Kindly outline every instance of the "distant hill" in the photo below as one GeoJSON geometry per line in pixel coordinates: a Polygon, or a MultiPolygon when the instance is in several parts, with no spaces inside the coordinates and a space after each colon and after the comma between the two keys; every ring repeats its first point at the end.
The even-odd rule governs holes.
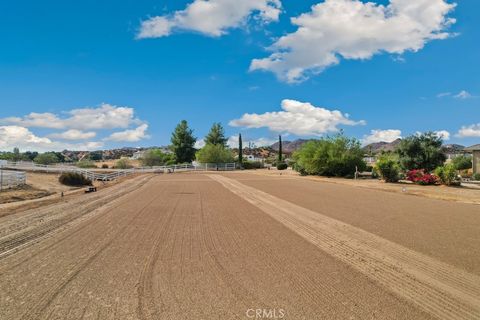
{"type": "MultiPolygon", "coordinates": [[[[290,141],[282,141],[282,151],[285,153],[291,153],[297,150],[304,144],[311,140],[300,139],[296,139],[298,140],[290,141]]],[[[279,143],[277,142],[273,144],[272,143],[271,147],[273,150],[278,152],[279,147],[279,143]]]]}
{"type": "Polygon", "coordinates": [[[387,152],[390,151],[394,151],[396,147],[397,147],[401,140],[402,139],[397,139],[392,142],[381,142],[373,143],[366,145],[363,149],[365,152],[374,154],[379,153],[383,151],[387,152]]]}

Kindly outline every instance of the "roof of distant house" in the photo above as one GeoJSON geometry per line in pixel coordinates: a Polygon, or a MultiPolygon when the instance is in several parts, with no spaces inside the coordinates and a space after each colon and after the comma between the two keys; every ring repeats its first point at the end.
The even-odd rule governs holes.
{"type": "Polygon", "coordinates": [[[480,151],[480,144],[476,144],[476,145],[471,146],[464,149],[466,151],[470,151],[468,152],[475,151],[480,151]]]}

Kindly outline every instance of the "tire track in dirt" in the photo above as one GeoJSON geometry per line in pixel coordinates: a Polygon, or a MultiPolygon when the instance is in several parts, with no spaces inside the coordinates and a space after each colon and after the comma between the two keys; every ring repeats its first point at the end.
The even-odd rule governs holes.
{"type": "Polygon", "coordinates": [[[69,203],[58,205],[54,205],[40,211],[35,209],[30,213],[8,217],[8,222],[2,222],[0,229],[0,259],[27,247],[44,239],[57,232],[89,218],[96,213],[96,210],[103,206],[107,205],[112,206],[112,201],[115,201],[144,185],[153,177],[151,176],[139,179],[125,188],[124,186],[113,189],[114,187],[102,192],[94,197],[84,198],[79,198],[69,203]]]}
{"type": "Polygon", "coordinates": [[[346,263],[394,293],[416,305],[423,310],[441,319],[457,320],[462,319],[480,319],[480,277],[434,259],[347,224],[273,196],[269,194],[224,176],[212,174],[208,176],[218,182],[235,194],[252,204],[282,223],[324,251],[346,263]]]}
{"type": "MultiPolygon", "coordinates": [[[[128,223],[118,230],[104,243],[98,246],[96,250],[84,261],[76,265],[76,269],[68,271],[68,275],[64,280],[63,278],[55,285],[51,287],[49,291],[44,294],[43,298],[30,308],[23,314],[22,319],[31,319],[38,318],[50,305],[61,292],[65,289],[67,285],[92,263],[103,251],[109,247],[111,243],[129,227],[129,223],[128,223]]],[[[151,203],[155,201],[160,195],[156,195],[139,210],[135,214],[129,221],[133,221],[145,211],[151,203]]]]}

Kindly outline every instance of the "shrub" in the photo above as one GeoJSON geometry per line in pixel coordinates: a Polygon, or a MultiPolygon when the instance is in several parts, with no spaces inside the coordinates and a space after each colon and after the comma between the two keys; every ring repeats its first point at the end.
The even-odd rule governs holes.
{"type": "Polygon", "coordinates": [[[92,181],[83,176],[82,174],[73,172],[66,172],[68,173],[63,173],[59,178],[59,182],[64,185],[71,186],[79,186],[77,187],[84,186],[90,186],[92,185],[92,181]]]}
{"type": "Polygon", "coordinates": [[[128,169],[133,167],[128,159],[121,159],[116,162],[115,167],[117,169],[128,169]]]}
{"type": "Polygon", "coordinates": [[[396,150],[399,156],[400,164],[404,170],[424,169],[429,173],[439,166],[443,165],[446,159],[446,158],[442,149],[442,139],[438,135],[433,132],[426,132],[428,133],[414,135],[406,138],[401,141],[396,150]]]}
{"type": "Polygon", "coordinates": [[[44,165],[48,165],[60,162],[60,160],[57,154],[53,152],[46,152],[48,153],[39,154],[39,155],[35,157],[34,162],[38,164],[44,165]]]}
{"type": "Polygon", "coordinates": [[[198,162],[203,163],[230,163],[234,162],[233,154],[232,154],[231,150],[227,148],[220,144],[215,145],[213,144],[207,144],[201,149],[196,153],[196,158],[198,162]]]}
{"type": "Polygon", "coordinates": [[[476,173],[472,175],[472,179],[476,181],[480,181],[480,173],[476,173]]]}
{"type": "Polygon", "coordinates": [[[82,160],[77,163],[76,166],[80,168],[96,168],[96,166],[95,162],[88,160],[82,160]]]}
{"type": "Polygon", "coordinates": [[[102,169],[108,169],[109,168],[108,164],[102,164],[102,169]]]}
{"type": "Polygon", "coordinates": [[[160,166],[165,165],[165,163],[169,161],[174,159],[174,155],[172,154],[167,154],[163,152],[159,149],[151,149],[147,151],[146,151],[142,159],[141,158],[142,165],[147,167],[160,166]]]}
{"type": "Polygon", "coordinates": [[[250,169],[258,169],[263,168],[263,163],[258,161],[243,161],[243,169],[249,170],[250,169]]]}
{"type": "Polygon", "coordinates": [[[447,186],[456,185],[460,185],[460,182],[457,176],[456,168],[454,164],[446,164],[435,169],[435,174],[439,179],[441,183],[447,185],[447,186]]]}
{"type": "Polygon", "coordinates": [[[427,173],[425,173],[425,170],[421,169],[416,169],[408,171],[407,176],[407,180],[408,180],[420,185],[431,185],[436,184],[439,180],[437,176],[427,173]]]}
{"type": "Polygon", "coordinates": [[[471,169],[473,165],[472,162],[472,157],[460,156],[458,157],[457,157],[452,160],[452,164],[454,165],[456,170],[466,170],[471,169]]]}
{"type": "Polygon", "coordinates": [[[377,172],[385,182],[389,182],[391,183],[398,182],[400,177],[399,175],[400,171],[400,166],[397,159],[394,155],[388,154],[384,154],[379,157],[376,163],[375,172],[377,172]]]}
{"type": "Polygon", "coordinates": [[[277,170],[285,170],[289,167],[288,166],[286,163],[282,162],[280,163],[278,163],[277,166],[277,170]]]}
{"type": "Polygon", "coordinates": [[[294,154],[294,160],[297,162],[295,167],[297,171],[312,175],[318,175],[344,177],[353,176],[357,168],[360,171],[364,171],[366,165],[363,159],[364,153],[361,148],[359,141],[353,138],[349,138],[341,134],[331,137],[323,138],[319,140],[313,140],[306,143],[294,154]]]}

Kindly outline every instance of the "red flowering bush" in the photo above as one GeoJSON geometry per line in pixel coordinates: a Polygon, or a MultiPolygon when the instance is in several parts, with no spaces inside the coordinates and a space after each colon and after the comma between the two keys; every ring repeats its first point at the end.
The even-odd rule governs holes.
{"type": "Polygon", "coordinates": [[[411,181],[417,184],[424,185],[432,185],[438,183],[438,177],[434,175],[429,173],[425,173],[425,170],[421,169],[416,169],[408,171],[407,176],[407,180],[411,181]]]}

